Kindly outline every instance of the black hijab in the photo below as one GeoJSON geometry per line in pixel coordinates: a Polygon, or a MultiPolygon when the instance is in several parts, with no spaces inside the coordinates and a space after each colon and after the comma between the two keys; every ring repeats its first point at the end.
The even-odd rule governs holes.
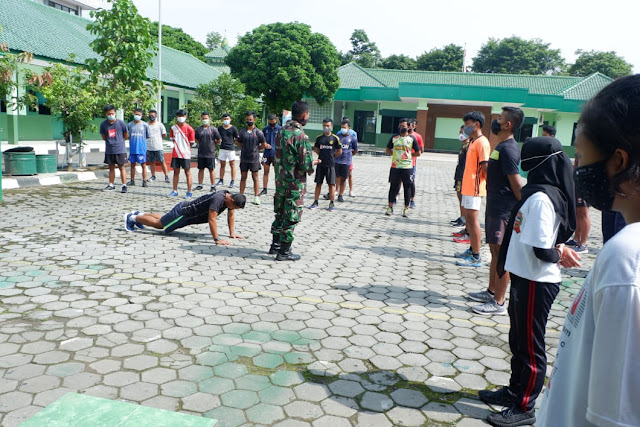
{"type": "Polygon", "coordinates": [[[560,221],[556,244],[563,243],[570,238],[576,228],[576,217],[575,194],[573,175],[573,167],[569,158],[562,150],[562,144],[554,137],[536,137],[526,141],[522,148],[521,155],[521,167],[523,171],[528,172],[527,184],[521,189],[522,197],[518,204],[513,209],[502,244],[498,260],[497,271],[501,278],[505,272],[504,267],[509,244],[512,233],[516,215],[528,198],[538,192],[543,192],[548,196],[554,206],[554,210],[560,221]]]}

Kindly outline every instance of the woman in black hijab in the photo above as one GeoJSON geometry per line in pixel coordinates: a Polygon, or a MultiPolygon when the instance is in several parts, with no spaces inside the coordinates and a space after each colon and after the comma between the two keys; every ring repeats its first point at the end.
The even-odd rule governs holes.
{"type": "Polygon", "coordinates": [[[508,312],[510,317],[509,345],[512,352],[510,384],[496,391],[482,391],[478,394],[482,400],[488,403],[508,407],[501,412],[489,415],[487,421],[493,425],[525,425],[535,423],[535,402],[543,387],[546,371],[545,330],[549,312],[559,289],[561,278],[559,265],[566,267],[578,266],[579,255],[563,244],[573,233],[576,223],[575,195],[572,164],[558,140],[551,137],[536,137],[524,143],[521,154],[521,166],[523,171],[528,172],[527,185],[522,188],[522,199],[514,209],[503,242],[497,268],[500,276],[509,270],[511,277],[511,286],[508,312]]]}

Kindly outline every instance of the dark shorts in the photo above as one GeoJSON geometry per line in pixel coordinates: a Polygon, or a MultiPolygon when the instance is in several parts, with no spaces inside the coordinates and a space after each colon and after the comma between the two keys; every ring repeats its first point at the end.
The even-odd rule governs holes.
{"type": "Polygon", "coordinates": [[[204,169],[214,170],[215,168],[215,158],[208,158],[198,157],[197,162],[197,168],[201,170],[204,169]]]}
{"type": "Polygon", "coordinates": [[[126,164],[128,160],[127,161],[127,157],[126,153],[121,153],[123,154],[105,154],[104,164],[105,163],[109,165],[116,165],[121,166],[126,164]]]}
{"type": "Polygon", "coordinates": [[[389,181],[391,183],[398,183],[402,182],[403,184],[406,183],[410,184],[413,180],[413,169],[408,169],[390,168],[389,181]]]}
{"type": "Polygon", "coordinates": [[[275,157],[273,156],[263,156],[262,159],[261,163],[265,165],[272,165],[274,162],[275,157]]]}
{"type": "Polygon", "coordinates": [[[164,153],[162,150],[154,151],[149,151],[148,149],[147,154],[147,163],[158,162],[164,162],[164,153]]]}
{"type": "Polygon", "coordinates": [[[190,170],[191,164],[191,163],[190,159],[172,158],[171,162],[171,166],[174,170],[175,169],[181,168],[185,170],[190,170]]]}
{"type": "Polygon", "coordinates": [[[495,216],[485,215],[485,225],[486,243],[489,244],[501,245],[502,243],[505,231],[508,224],[508,219],[495,216]]]}
{"type": "Polygon", "coordinates": [[[576,191],[576,207],[584,207],[588,208],[589,206],[589,205],[583,197],[576,191]]]}
{"type": "Polygon", "coordinates": [[[317,184],[322,184],[326,180],[327,185],[335,185],[336,181],[336,176],[335,167],[318,166],[316,169],[314,181],[317,184]]]}
{"type": "Polygon", "coordinates": [[[250,170],[253,173],[258,172],[261,168],[260,163],[247,163],[241,162],[240,165],[240,171],[242,172],[246,172],[250,170]]]}
{"type": "Polygon", "coordinates": [[[188,221],[183,217],[182,212],[182,203],[177,204],[173,209],[161,217],[161,223],[164,228],[164,232],[168,234],[177,229],[184,227],[188,225],[188,221]]]}
{"type": "Polygon", "coordinates": [[[335,164],[335,171],[336,177],[347,179],[349,175],[350,167],[350,165],[339,164],[335,164]]]}

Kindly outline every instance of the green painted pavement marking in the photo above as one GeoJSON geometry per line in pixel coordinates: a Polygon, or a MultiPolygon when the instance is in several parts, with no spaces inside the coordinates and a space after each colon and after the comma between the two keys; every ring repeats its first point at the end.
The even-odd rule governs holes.
{"type": "Polygon", "coordinates": [[[20,425],[22,427],[84,427],[88,426],[95,427],[137,427],[141,426],[168,427],[180,426],[185,427],[210,427],[216,424],[217,420],[143,406],[125,402],[106,399],[73,393],[68,393],[48,406],[20,425]]]}

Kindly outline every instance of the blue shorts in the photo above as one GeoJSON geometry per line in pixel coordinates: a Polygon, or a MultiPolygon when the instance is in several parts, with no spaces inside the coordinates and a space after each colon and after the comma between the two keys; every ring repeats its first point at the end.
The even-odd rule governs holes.
{"type": "Polygon", "coordinates": [[[177,229],[184,227],[189,224],[185,217],[182,214],[182,202],[175,205],[173,209],[161,217],[161,224],[163,225],[165,234],[168,234],[177,229]]]}
{"type": "Polygon", "coordinates": [[[143,164],[147,162],[146,157],[147,159],[146,153],[144,154],[133,154],[133,153],[128,156],[129,163],[136,163],[143,164]]]}

